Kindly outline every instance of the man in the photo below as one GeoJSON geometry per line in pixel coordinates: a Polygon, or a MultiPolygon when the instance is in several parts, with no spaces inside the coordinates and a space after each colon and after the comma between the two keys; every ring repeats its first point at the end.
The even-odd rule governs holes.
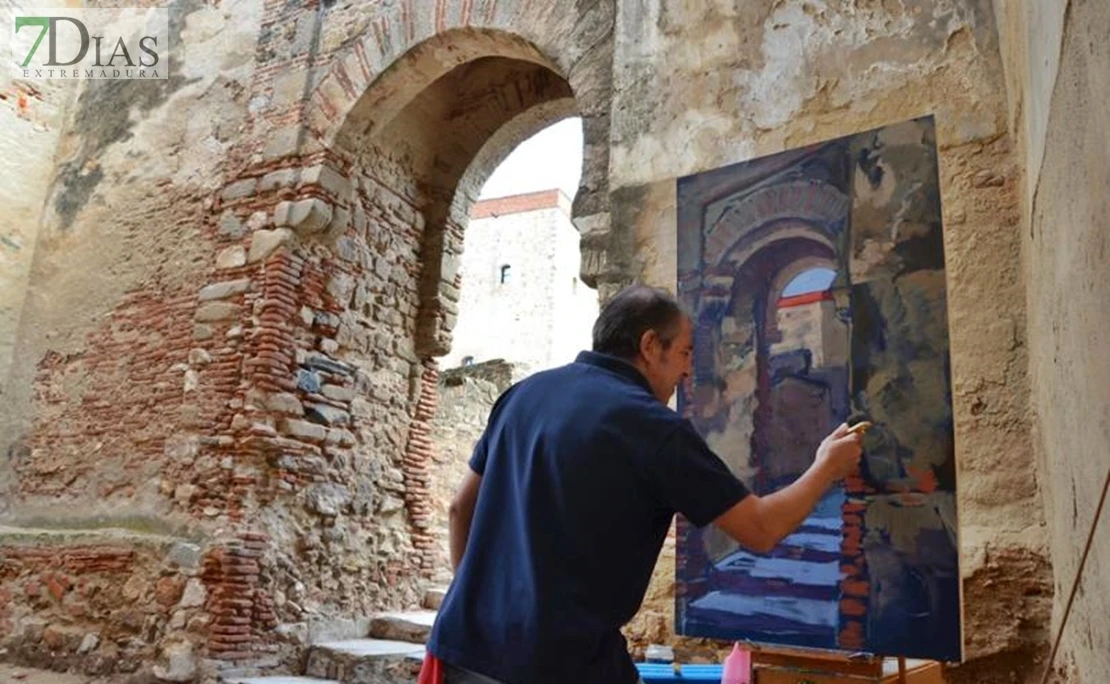
{"type": "Polygon", "coordinates": [[[673,297],[661,290],[636,285],[622,291],[604,307],[593,328],[593,352],[582,352],[573,364],[533,375],[509,389],[496,402],[450,511],[450,550],[456,575],[444,601],[427,647],[447,666],[446,684],[634,684],[639,679],[619,629],[637,612],[674,514],[680,512],[697,527],[713,523],[750,550],[768,551],[803,522],[829,486],[858,467],[859,435],[848,435],[844,424],[822,442],[810,469],[791,486],[763,498],[749,493],[685,419],[666,406],[680,381],[691,373],[692,325],[673,297]]]}

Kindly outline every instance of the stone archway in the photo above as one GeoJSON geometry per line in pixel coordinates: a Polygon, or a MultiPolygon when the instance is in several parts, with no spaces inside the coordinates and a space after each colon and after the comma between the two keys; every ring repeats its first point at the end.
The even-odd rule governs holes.
{"type": "MultiPolygon", "coordinates": [[[[247,494],[271,504],[267,514],[251,521],[271,535],[284,537],[293,550],[273,550],[278,562],[296,570],[295,578],[274,580],[259,590],[287,596],[298,586],[298,606],[311,596],[316,613],[353,617],[377,610],[415,605],[438,560],[428,491],[431,421],[437,405],[438,357],[449,350],[459,287],[458,268],[467,211],[486,175],[521,141],[552,122],[577,112],[584,119],[586,170],[573,212],[597,234],[607,226],[607,183],[608,33],[595,36],[596,24],[566,26],[555,2],[546,20],[569,41],[552,56],[523,35],[549,36],[530,15],[524,32],[513,32],[511,25],[446,27],[421,40],[419,27],[396,36],[406,49],[389,42],[393,61],[369,54],[367,43],[383,40],[377,31],[338,56],[304,101],[301,126],[283,155],[225,191],[217,212],[238,212],[237,206],[262,207],[246,259],[233,268],[252,270],[259,287],[242,418],[232,423],[232,438],[268,465],[260,488],[247,494]]],[[[586,267],[581,275],[586,282],[620,282],[625,274],[586,267]]],[[[278,623],[290,620],[283,602],[276,609],[278,623]]],[[[584,263],[606,265],[610,260],[586,257],[584,263]]]]}

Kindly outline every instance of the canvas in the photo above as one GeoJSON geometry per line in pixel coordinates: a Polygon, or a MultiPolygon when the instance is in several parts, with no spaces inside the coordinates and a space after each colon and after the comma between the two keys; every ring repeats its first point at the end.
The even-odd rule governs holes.
{"type": "Polygon", "coordinates": [[[731,469],[757,494],[768,495],[795,480],[812,462],[821,439],[843,421],[865,419],[875,424],[865,437],[861,470],[830,490],[804,524],[769,554],[751,553],[711,526],[699,530],[680,519],[678,541],[676,629],[679,634],[794,646],[956,661],[962,658],[961,609],[956,484],[946,308],[946,280],[934,121],[927,117],[679,179],[677,189],[679,297],[695,320],[695,353],[693,374],[679,390],[678,407],[731,469]]]}

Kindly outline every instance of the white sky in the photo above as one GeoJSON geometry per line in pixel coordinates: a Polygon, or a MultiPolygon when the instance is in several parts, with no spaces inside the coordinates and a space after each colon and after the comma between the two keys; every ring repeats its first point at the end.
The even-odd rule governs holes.
{"type": "Polygon", "coordinates": [[[556,123],[519,145],[492,174],[483,187],[480,198],[485,199],[559,188],[572,200],[576,194],[581,174],[583,143],[581,119],[574,117],[556,123]]]}

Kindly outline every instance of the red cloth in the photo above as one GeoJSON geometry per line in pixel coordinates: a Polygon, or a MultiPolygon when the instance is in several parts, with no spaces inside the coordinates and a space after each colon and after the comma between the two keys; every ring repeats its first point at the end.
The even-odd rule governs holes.
{"type": "Polygon", "coordinates": [[[444,680],[444,670],[442,662],[430,652],[426,652],[421,671],[416,684],[443,684],[444,680]]]}

